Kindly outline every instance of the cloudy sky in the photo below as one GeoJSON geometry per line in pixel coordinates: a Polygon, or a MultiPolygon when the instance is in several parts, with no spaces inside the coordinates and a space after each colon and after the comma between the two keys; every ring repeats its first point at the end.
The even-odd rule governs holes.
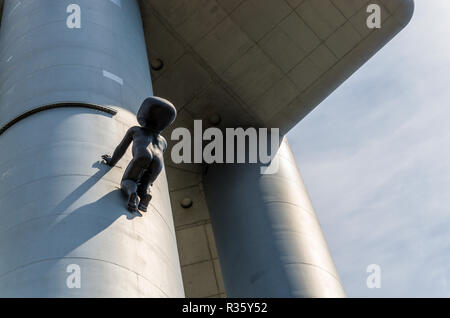
{"type": "Polygon", "coordinates": [[[415,15],[408,26],[289,133],[289,139],[311,197],[348,296],[353,297],[450,297],[450,0],[416,0],[415,15]],[[379,264],[381,268],[381,289],[369,289],[366,285],[366,269],[369,264],[379,264]]]}

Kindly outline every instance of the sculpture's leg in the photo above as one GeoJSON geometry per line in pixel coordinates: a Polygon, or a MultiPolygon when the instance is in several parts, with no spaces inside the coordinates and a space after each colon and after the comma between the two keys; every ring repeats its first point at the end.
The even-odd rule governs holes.
{"type": "Polygon", "coordinates": [[[122,180],[121,185],[122,190],[128,199],[128,208],[130,212],[137,212],[138,206],[138,186],[145,178],[146,172],[151,164],[153,158],[149,156],[150,157],[139,157],[132,160],[129,164],[125,172],[122,180]]]}
{"type": "Polygon", "coordinates": [[[146,212],[150,201],[152,197],[150,193],[150,188],[153,183],[156,179],[160,173],[163,167],[162,160],[159,156],[155,156],[154,160],[153,160],[140,180],[137,192],[140,198],[139,210],[146,212]]]}
{"type": "Polygon", "coordinates": [[[137,202],[137,189],[138,187],[136,182],[132,180],[128,179],[124,179],[121,183],[121,188],[123,193],[127,196],[128,200],[128,208],[130,212],[136,212],[138,203],[137,202]]]}
{"type": "Polygon", "coordinates": [[[143,177],[142,177],[140,182],[138,186],[137,194],[138,194],[140,200],[138,209],[143,212],[147,212],[148,206],[152,198],[152,196],[150,192],[151,182],[150,184],[149,178],[150,172],[147,170],[143,177]]]}

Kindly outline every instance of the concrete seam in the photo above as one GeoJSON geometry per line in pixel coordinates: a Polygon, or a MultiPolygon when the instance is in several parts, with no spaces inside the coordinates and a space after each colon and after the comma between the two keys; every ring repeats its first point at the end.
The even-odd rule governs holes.
{"type": "Polygon", "coordinates": [[[200,221],[197,221],[192,223],[180,225],[175,228],[176,231],[180,231],[186,229],[200,226],[201,225],[205,225],[210,224],[210,218],[206,219],[200,221]]]}
{"type": "Polygon", "coordinates": [[[175,66],[180,59],[186,54],[190,54],[197,63],[207,71],[214,82],[218,84],[237,102],[237,106],[241,108],[251,119],[259,123],[261,121],[253,116],[250,112],[246,103],[238,96],[235,93],[228,85],[228,84],[219,77],[216,73],[196,52],[178,33],[160,14],[153,6],[151,3],[150,6],[153,10],[154,15],[169,32],[171,32],[174,37],[182,43],[187,53],[183,54],[174,64],[175,66]]]}
{"type": "Polygon", "coordinates": [[[208,250],[210,255],[210,259],[212,264],[213,274],[214,272],[214,278],[216,285],[217,290],[220,294],[219,282],[218,281],[216,270],[214,264],[213,256],[210,242],[209,241],[207,230],[205,225],[202,225],[203,231],[206,239],[208,250]]]}
{"type": "MultiPolygon", "coordinates": [[[[330,66],[329,70],[323,73],[315,80],[298,94],[298,95],[288,106],[295,102],[298,99],[302,101],[303,93],[307,91],[323,78],[324,78],[328,71],[340,65],[342,61],[343,60],[352,52],[358,47],[360,46],[362,42],[366,41],[367,39],[371,37],[371,35],[375,33],[377,31],[372,31],[369,33],[364,37],[362,36],[360,42],[346,53],[332,65],[330,66]]],[[[281,110],[274,114],[268,121],[269,122],[273,121],[274,119],[284,111],[284,109],[281,109],[281,110]]],[[[335,55],[332,51],[333,50],[329,49],[325,42],[327,40],[325,40],[320,43],[324,45],[325,45],[332,54],[335,55]]],[[[305,59],[301,60],[298,64],[294,66],[294,68],[301,63],[305,59]]],[[[387,21],[391,16],[390,16],[385,20],[387,21]]],[[[364,63],[363,64],[358,66],[359,69],[364,63]]],[[[361,34],[358,32],[357,30],[358,34],[361,34]]]]}

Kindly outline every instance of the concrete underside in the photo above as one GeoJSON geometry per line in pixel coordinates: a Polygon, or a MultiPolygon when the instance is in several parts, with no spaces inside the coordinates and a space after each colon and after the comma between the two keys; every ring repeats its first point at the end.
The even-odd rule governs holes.
{"type": "MultiPolygon", "coordinates": [[[[170,99],[180,112],[173,128],[186,127],[192,129],[194,119],[202,119],[206,126],[211,115],[219,114],[221,118],[220,128],[243,126],[278,127],[285,133],[318,105],[332,92],[397,34],[410,20],[414,5],[412,0],[152,0],[140,0],[150,62],[160,58],[165,66],[159,71],[151,70],[155,94],[170,99]],[[366,25],[367,13],[366,8],[369,3],[379,4],[382,10],[382,29],[369,30],[366,25]]],[[[167,160],[166,165],[183,275],[185,291],[187,297],[226,296],[204,188],[204,169],[202,165],[186,164],[176,165],[167,160]],[[185,197],[193,199],[194,205],[188,209],[183,209],[179,203],[185,197]]]]}
{"type": "Polygon", "coordinates": [[[298,122],[342,83],[404,27],[410,20],[413,10],[413,0],[140,0],[150,60],[161,58],[165,67],[160,71],[152,71],[155,94],[171,99],[178,109],[195,119],[207,119],[210,114],[217,112],[223,119],[223,127],[251,124],[270,127],[279,127],[286,131],[298,122]],[[369,3],[380,4],[382,24],[380,29],[369,29],[365,23],[369,14],[365,11],[369,3]]]}

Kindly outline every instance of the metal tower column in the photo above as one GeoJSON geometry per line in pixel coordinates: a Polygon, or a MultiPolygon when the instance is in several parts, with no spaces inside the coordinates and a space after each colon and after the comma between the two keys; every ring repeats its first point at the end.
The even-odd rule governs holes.
{"type": "Polygon", "coordinates": [[[152,207],[143,218],[130,218],[119,189],[119,183],[130,153],[112,170],[99,162],[102,154],[111,153],[129,127],[136,124],[135,113],[143,100],[153,94],[139,5],[135,0],[33,0],[5,0],[0,41],[0,297],[184,297],[182,281],[166,177],[163,171],[154,187],[152,207]]]}
{"type": "Polygon", "coordinates": [[[211,166],[208,170],[205,182],[205,188],[214,232],[227,294],[230,297],[346,297],[313,208],[287,141],[285,138],[278,151],[276,157],[279,161],[279,171],[273,174],[260,175],[260,164],[224,164],[211,166]]]}

